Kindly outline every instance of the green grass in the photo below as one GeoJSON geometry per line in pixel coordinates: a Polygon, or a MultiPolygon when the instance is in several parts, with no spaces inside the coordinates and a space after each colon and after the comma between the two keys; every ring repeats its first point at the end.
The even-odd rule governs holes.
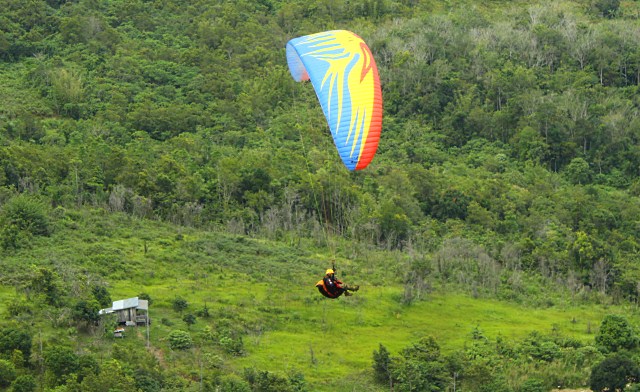
{"type": "Polygon", "coordinates": [[[457,294],[448,295],[438,294],[431,296],[429,300],[405,307],[397,305],[393,299],[399,288],[395,287],[383,288],[373,288],[362,289],[356,298],[312,302],[310,306],[299,303],[289,303],[290,313],[299,317],[297,321],[283,326],[278,330],[267,333],[258,340],[247,344],[249,356],[232,361],[240,366],[253,366],[287,374],[294,367],[304,372],[307,379],[316,382],[332,377],[340,379],[347,376],[355,370],[362,371],[371,368],[373,351],[382,344],[394,354],[422,337],[431,336],[436,338],[444,352],[459,349],[471,340],[471,332],[477,327],[491,340],[499,336],[514,341],[524,337],[533,331],[548,333],[552,331],[587,342],[593,341],[593,334],[588,333],[589,329],[593,331],[607,311],[599,307],[559,309],[524,309],[516,305],[489,300],[480,300],[457,294]]]}
{"type": "MultiPolygon", "coordinates": [[[[157,357],[162,358],[167,369],[191,378],[197,356],[190,352],[171,352],[166,336],[174,329],[188,330],[180,314],[172,310],[172,300],[179,296],[190,303],[186,312],[194,312],[207,306],[211,314],[209,319],[199,318],[189,330],[204,353],[213,353],[223,358],[223,371],[241,373],[247,367],[274,372],[284,376],[300,371],[314,391],[359,389],[376,390],[371,377],[372,353],[382,344],[394,355],[423,337],[434,336],[445,354],[460,349],[471,342],[471,334],[477,327],[490,341],[499,337],[515,343],[535,330],[544,334],[556,333],[590,343],[604,315],[611,313],[627,314],[637,323],[637,314],[619,306],[560,305],[541,309],[500,301],[473,297],[439,286],[422,301],[402,306],[403,285],[388,272],[387,265],[402,262],[400,256],[371,252],[349,259],[338,254],[340,268],[347,283],[361,284],[361,290],[351,297],[332,300],[323,298],[314,287],[333,255],[322,249],[315,249],[303,243],[300,247],[222,233],[204,232],[134,219],[120,215],[105,216],[99,210],[71,214],[75,223],[61,229],[51,238],[43,239],[32,248],[2,259],[0,266],[16,274],[30,264],[57,265],[64,270],[89,271],[107,283],[113,300],[132,297],[144,292],[151,296],[151,342],[157,357]],[[238,357],[224,353],[216,343],[203,341],[202,334],[206,327],[215,332],[224,327],[242,331],[245,355],[238,357]]],[[[79,335],[70,329],[56,329],[42,316],[33,323],[44,340],[64,341],[68,339],[105,357],[116,345],[145,347],[144,330],[132,331],[126,339],[118,342],[101,335],[79,335]]],[[[15,288],[0,284],[0,314],[6,314],[7,301],[16,296],[15,288]]]]}

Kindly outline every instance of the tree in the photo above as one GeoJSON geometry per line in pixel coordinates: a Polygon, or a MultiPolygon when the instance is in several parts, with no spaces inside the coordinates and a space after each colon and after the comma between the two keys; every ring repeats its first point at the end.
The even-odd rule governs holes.
{"type": "Polygon", "coordinates": [[[73,352],[70,348],[61,346],[53,346],[45,351],[44,358],[47,369],[53,375],[55,384],[61,381],[63,376],[78,372],[80,363],[78,355],[73,352]]]}
{"type": "Polygon", "coordinates": [[[28,330],[11,327],[0,328],[0,353],[4,356],[9,357],[16,349],[23,353],[24,360],[27,361],[31,354],[32,337],[28,330]]]}
{"type": "Polygon", "coordinates": [[[100,318],[99,313],[100,308],[99,303],[95,300],[80,300],[73,306],[73,316],[77,322],[86,324],[88,326],[97,324],[100,318]]]}
{"type": "Polygon", "coordinates": [[[525,380],[521,386],[520,388],[520,392],[545,392],[549,389],[545,386],[544,382],[536,378],[530,378],[526,380],[525,380]]]}
{"type": "Polygon", "coordinates": [[[173,299],[172,304],[173,309],[177,312],[181,313],[188,307],[188,303],[187,300],[181,297],[177,297],[173,299]]]}
{"type": "Polygon", "coordinates": [[[36,293],[44,296],[48,304],[53,305],[57,304],[60,299],[59,284],[59,277],[57,273],[49,268],[45,267],[33,267],[32,277],[30,284],[30,288],[36,293]]]}
{"type": "Polygon", "coordinates": [[[288,392],[301,391],[298,388],[294,389],[294,386],[291,381],[287,378],[268,371],[261,371],[251,368],[245,368],[244,378],[252,385],[254,391],[273,392],[288,392]]]}
{"type": "Polygon", "coordinates": [[[195,324],[196,322],[196,316],[190,313],[183,316],[183,321],[187,324],[187,328],[190,329],[191,325],[195,324]]]}
{"type": "Polygon", "coordinates": [[[422,339],[410,347],[404,349],[397,361],[393,361],[393,378],[398,381],[394,384],[398,392],[436,391],[445,389],[448,379],[447,371],[443,360],[440,355],[440,350],[438,345],[433,337],[429,337],[422,339]]]}
{"type": "Polygon", "coordinates": [[[30,375],[22,375],[18,376],[12,384],[12,392],[32,392],[36,391],[37,385],[36,381],[34,377],[30,375]]]}
{"type": "Polygon", "coordinates": [[[606,18],[611,18],[615,17],[619,9],[620,5],[620,0],[595,0],[594,3],[595,6],[601,14],[603,16],[606,18]]]}
{"type": "Polygon", "coordinates": [[[5,388],[9,386],[13,381],[16,377],[16,371],[14,365],[9,361],[0,358],[0,388],[5,388]]]}
{"type": "Polygon", "coordinates": [[[105,307],[111,307],[112,303],[111,297],[106,287],[101,285],[96,285],[91,288],[93,296],[100,306],[105,307]]]}
{"type": "Polygon", "coordinates": [[[105,362],[98,373],[91,373],[87,375],[81,383],[81,391],[94,392],[130,391],[136,391],[135,385],[136,386],[134,378],[125,370],[118,360],[112,359],[105,362]]]}
{"type": "Polygon", "coordinates": [[[6,249],[17,249],[27,244],[32,236],[46,236],[50,234],[50,228],[49,221],[44,204],[37,199],[30,196],[20,195],[12,198],[5,204],[0,211],[0,223],[3,227],[0,231],[0,245],[6,249]]]}
{"type": "Polygon", "coordinates": [[[437,202],[432,208],[432,214],[437,218],[442,220],[453,219],[465,219],[468,212],[468,207],[470,200],[466,194],[457,189],[448,189],[442,194],[437,202]]]}
{"type": "Polygon", "coordinates": [[[638,338],[633,328],[629,323],[627,319],[619,315],[606,315],[600,326],[600,328],[595,338],[595,342],[598,348],[605,353],[616,352],[623,349],[630,350],[636,347],[638,342],[638,338]]]}
{"type": "Polygon", "coordinates": [[[590,377],[590,386],[592,390],[597,392],[608,391],[624,391],[627,384],[636,382],[640,380],[640,369],[635,362],[625,355],[617,353],[601,362],[593,368],[590,377]]]}
{"type": "Polygon", "coordinates": [[[574,158],[567,166],[565,170],[565,174],[568,180],[573,184],[581,184],[583,185],[589,183],[591,179],[591,171],[589,167],[589,163],[585,159],[581,158],[574,158]]]}
{"type": "Polygon", "coordinates": [[[377,381],[381,383],[388,384],[392,384],[391,371],[391,362],[392,362],[389,351],[387,350],[385,346],[380,343],[379,346],[379,350],[374,350],[373,355],[373,364],[374,376],[377,381]]]}
{"type": "Polygon", "coordinates": [[[220,392],[252,392],[252,389],[249,383],[243,380],[239,377],[233,374],[229,374],[222,377],[220,381],[220,392]]]}

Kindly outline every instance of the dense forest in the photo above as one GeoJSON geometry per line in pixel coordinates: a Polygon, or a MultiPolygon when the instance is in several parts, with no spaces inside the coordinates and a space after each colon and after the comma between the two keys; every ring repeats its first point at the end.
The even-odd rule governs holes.
{"type": "MultiPolygon", "coordinates": [[[[301,258],[310,259],[310,248],[337,259],[363,259],[377,253],[398,261],[367,272],[371,280],[387,279],[403,286],[398,301],[407,306],[425,299],[431,291],[444,286],[476,298],[496,299],[533,307],[551,307],[559,304],[637,307],[640,297],[640,28],[640,2],[628,0],[521,1],[351,0],[193,0],[1,0],[0,23],[0,286],[15,299],[3,308],[14,320],[0,324],[0,387],[18,391],[124,390],[132,385],[142,391],[187,390],[128,364],[146,360],[115,355],[97,371],[96,358],[76,353],[62,341],[51,340],[49,355],[34,360],[35,331],[23,327],[53,310],[67,309],[87,325],[97,321],[97,310],[110,304],[108,288],[127,278],[108,269],[107,263],[126,260],[127,255],[106,252],[103,261],[88,252],[76,258],[91,262],[65,268],[43,249],[64,243],[62,239],[89,226],[106,236],[114,221],[126,225],[142,221],[231,238],[279,243],[301,258]],[[369,44],[379,68],[384,102],[383,130],[376,158],[366,170],[350,173],[340,162],[313,89],[290,78],[284,48],[290,38],[331,29],[349,29],[369,44]],[[104,389],[101,376],[122,384],[104,389]],[[85,287],[72,289],[74,280],[84,280],[85,287]]],[[[537,391],[560,385],[608,388],[606,367],[628,369],[627,381],[639,380],[637,336],[625,317],[606,317],[593,346],[566,338],[532,335],[515,347],[489,341],[479,329],[473,333],[473,353],[443,355],[434,339],[421,339],[394,357],[383,344],[373,353],[371,387],[401,391],[446,390],[537,391]],[[557,367],[555,377],[513,381],[513,363],[524,366],[528,357],[557,367]],[[449,383],[459,375],[457,390],[449,383]]],[[[226,391],[317,390],[298,375],[282,379],[272,373],[245,369],[244,375],[209,379],[191,387],[226,391]]],[[[225,348],[233,354],[236,335],[230,334],[225,348]]]]}

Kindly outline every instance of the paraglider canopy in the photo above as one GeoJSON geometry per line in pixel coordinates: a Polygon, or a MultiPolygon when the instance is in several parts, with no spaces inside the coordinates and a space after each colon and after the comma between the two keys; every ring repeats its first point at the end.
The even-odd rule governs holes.
{"type": "Polygon", "coordinates": [[[289,69],[295,81],[311,81],[320,103],[342,161],[349,170],[360,170],[366,168],[376,153],[382,125],[382,96],[378,71],[372,53],[364,41],[354,33],[344,30],[333,30],[295,38],[287,43],[286,52],[289,69]]]}

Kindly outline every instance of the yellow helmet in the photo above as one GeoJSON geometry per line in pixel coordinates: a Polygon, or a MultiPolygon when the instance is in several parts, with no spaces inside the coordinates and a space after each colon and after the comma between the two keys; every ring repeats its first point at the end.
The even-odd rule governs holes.
{"type": "Polygon", "coordinates": [[[326,271],[326,275],[330,275],[334,274],[334,270],[332,269],[327,269],[326,271]]]}

